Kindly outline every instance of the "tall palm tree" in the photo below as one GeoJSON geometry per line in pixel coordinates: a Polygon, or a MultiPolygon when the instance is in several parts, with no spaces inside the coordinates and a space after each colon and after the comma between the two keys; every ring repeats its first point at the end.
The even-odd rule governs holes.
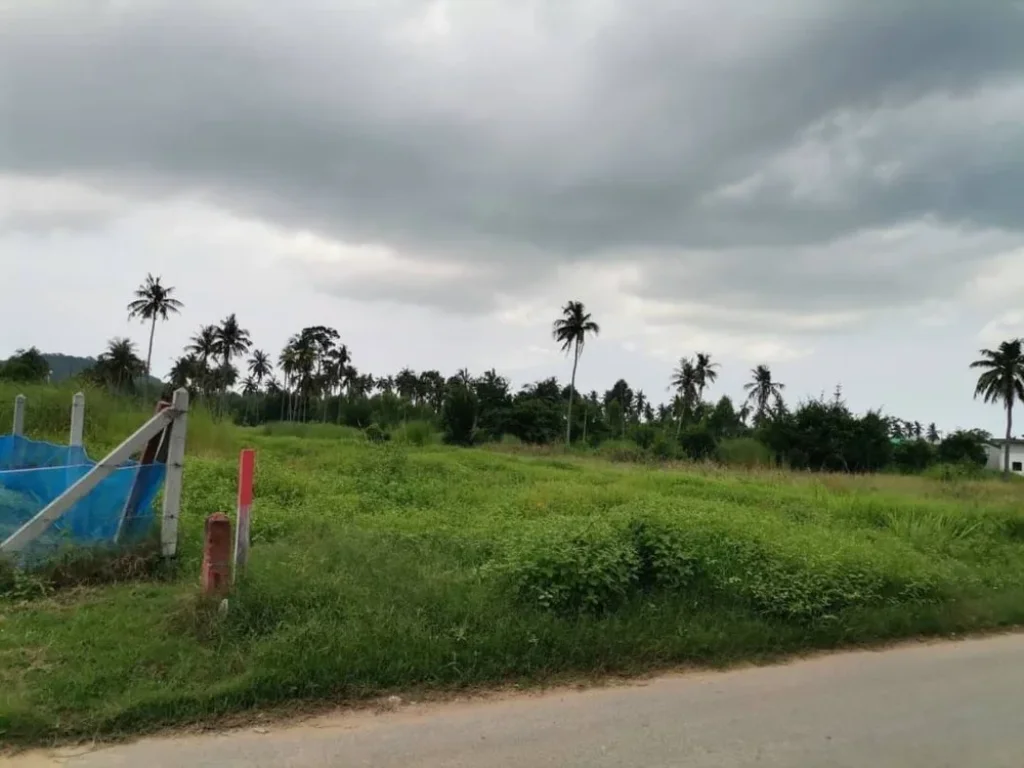
{"type": "Polygon", "coordinates": [[[751,370],[752,381],[743,386],[748,393],[747,404],[752,403],[755,408],[754,422],[762,421],[769,409],[769,404],[773,399],[777,402],[781,400],[785,385],[773,380],[771,372],[767,365],[762,364],[751,370]]]}
{"type": "Polygon", "coordinates": [[[982,396],[985,403],[1000,402],[1006,411],[1006,429],[1004,446],[1004,476],[1008,478],[1010,471],[1010,443],[1012,435],[1013,415],[1013,406],[1017,400],[1024,400],[1024,341],[1019,338],[1002,342],[997,350],[984,349],[980,350],[981,358],[971,363],[970,368],[983,370],[977,381],[974,397],[982,396]]]}
{"type": "Polygon", "coordinates": [[[717,379],[717,369],[719,365],[711,361],[711,353],[698,352],[696,355],[696,361],[694,365],[697,390],[697,397],[699,402],[703,400],[703,392],[707,386],[714,383],[717,379]]]}
{"type": "Polygon", "coordinates": [[[939,442],[941,438],[941,434],[934,422],[928,425],[926,438],[927,437],[928,442],[935,444],[939,442]]]}
{"type": "Polygon", "coordinates": [[[186,351],[197,357],[201,370],[200,382],[202,389],[206,390],[210,377],[210,360],[216,357],[218,349],[217,327],[212,325],[205,325],[192,337],[186,347],[186,351]]]}
{"type": "Polygon", "coordinates": [[[634,403],[635,411],[635,418],[638,423],[643,418],[648,406],[648,400],[643,390],[638,390],[635,395],[634,403]]]}
{"type": "Polygon", "coordinates": [[[674,371],[670,382],[677,394],[673,401],[677,415],[676,436],[679,436],[685,413],[699,400],[699,382],[697,368],[689,358],[683,357],[674,371]]]}
{"type": "Polygon", "coordinates": [[[278,362],[284,376],[284,385],[286,396],[286,420],[294,420],[294,401],[292,393],[292,388],[295,382],[299,364],[298,353],[296,347],[297,337],[292,337],[280,353],[278,362]]]}
{"type": "Polygon", "coordinates": [[[148,377],[151,372],[151,364],[156,322],[160,319],[167,322],[170,314],[178,314],[183,307],[183,303],[173,297],[174,287],[161,285],[161,278],[147,274],[145,281],[134,292],[135,299],[127,305],[129,319],[139,318],[144,322],[150,322],[151,327],[150,331],[147,356],[145,363],[145,373],[148,377]]]}
{"type": "Polygon", "coordinates": [[[259,349],[254,349],[248,363],[248,371],[253,380],[259,385],[272,374],[273,368],[273,364],[268,354],[264,351],[259,349]]]}
{"type": "Polygon", "coordinates": [[[572,408],[578,363],[588,334],[596,336],[600,331],[599,326],[585,310],[584,303],[570,299],[562,309],[562,316],[554,321],[552,331],[555,341],[561,344],[561,348],[567,355],[571,350],[574,355],[567,410],[566,433],[566,443],[567,447],[571,444],[572,408]]]}
{"type": "Polygon", "coordinates": [[[400,370],[395,378],[395,385],[400,397],[414,402],[418,392],[418,385],[419,379],[416,373],[412,369],[405,367],[400,370]]]}
{"type": "Polygon", "coordinates": [[[251,347],[250,333],[239,325],[235,313],[230,313],[216,329],[217,349],[222,358],[224,368],[230,368],[231,358],[236,355],[245,354],[251,347]]]}

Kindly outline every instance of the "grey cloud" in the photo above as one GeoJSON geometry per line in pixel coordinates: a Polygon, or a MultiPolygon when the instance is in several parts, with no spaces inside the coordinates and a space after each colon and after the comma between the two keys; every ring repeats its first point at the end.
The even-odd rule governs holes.
{"type": "Polygon", "coordinates": [[[426,6],[413,0],[342,5],[139,1],[135,5],[15,3],[0,7],[0,170],[31,174],[70,174],[146,194],[199,194],[229,209],[354,242],[383,242],[415,258],[502,263],[494,283],[455,293],[448,284],[365,281],[343,292],[482,310],[496,289],[527,286],[546,265],[659,251],[637,289],[650,296],[698,297],[807,312],[922,299],[946,293],[985,258],[1024,229],[1024,136],[983,123],[968,152],[969,115],[957,135],[871,122],[872,116],[906,108],[933,94],[969,95],[983,88],[1024,83],[1024,15],[1019,4],[998,2],[819,0],[679,2],[653,0],[607,3],[579,0],[540,12],[544,4],[452,3],[453,31],[448,42],[417,47],[395,34],[426,6]],[[828,148],[845,141],[860,159],[833,200],[798,197],[792,175],[770,175],[747,199],[723,200],[714,193],[763,172],[811,136],[828,148]],[[1011,233],[957,238],[963,248],[938,247],[933,241],[866,254],[856,249],[858,233],[928,218],[953,229],[994,229],[1011,233]],[[891,178],[879,179],[870,169],[891,161],[903,164],[891,178]],[[865,136],[842,128],[844,114],[870,127],[865,136]]]}

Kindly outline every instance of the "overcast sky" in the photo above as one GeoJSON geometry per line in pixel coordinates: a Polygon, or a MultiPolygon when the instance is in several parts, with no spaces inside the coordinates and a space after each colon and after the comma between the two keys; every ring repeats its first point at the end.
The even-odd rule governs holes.
{"type": "Polygon", "coordinates": [[[337,326],[359,370],[496,368],[520,384],[570,369],[549,336],[551,322],[567,299],[582,299],[603,328],[580,363],[579,388],[605,390],[620,376],[660,401],[678,357],[707,350],[723,365],[714,393],[739,395],[753,365],[768,363],[793,400],[843,386],[852,408],[881,407],[905,419],[1001,431],[1001,412],[972,401],[973,377],[966,367],[981,347],[1024,332],[1024,4],[1002,0],[437,0],[0,0],[0,356],[27,345],[73,354],[97,354],[112,335],[130,335],[145,353],[146,328],[125,318],[125,303],[148,271],[174,286],[187,309],[157,331],[153,372],[163,375],[194,329],[234,311],[260,347],[276,352],[304,324],[337,326]]]}

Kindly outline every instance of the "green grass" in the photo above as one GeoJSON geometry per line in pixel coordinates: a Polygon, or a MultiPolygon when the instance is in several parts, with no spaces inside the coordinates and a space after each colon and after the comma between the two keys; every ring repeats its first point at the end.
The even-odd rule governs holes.
{"type": "Polygon", "coordinates": [[[454,689],[510,682],[534,683],[615,673],[637,673],[684,663],[719,664],[909,636],[985,629],[1024,623],[1024,485],[989,481],[724,470],[709,466],[644,467],[548,451],[456,449],[404,439],[373,446],[353,431],[327,426],[233,429],[199,415],[187,463],[179,576],[166,582],[127,582],[0,601],[0,738],[21,744],[141,731],[284,702],[341,702],[407,689],[454,689]],[[252,563],[224,618],[196,597],[203,520],[211,512],[234,508],[237,450],[244,444],[258,448],[252,563]]]}

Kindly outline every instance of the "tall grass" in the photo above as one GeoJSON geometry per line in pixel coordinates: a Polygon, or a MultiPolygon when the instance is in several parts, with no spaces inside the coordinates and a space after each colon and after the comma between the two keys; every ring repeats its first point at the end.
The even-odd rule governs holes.
{"type": "Polygon", "coordinates": [[[254,445],[258,451],[251,566],[223,616],[195,596],[204,517],[213,511],[233,509],[237,468],[234,455],[202,450],[188,458],[182,514],[181,575],[177,582],[124,584],[47,596],[25,595],[0,606],[0,739],[27,742],[145,729],[288,700],[347,701],[407,688],[463,686],[640,671],[688,661],[713,664],[916,634],[957,632],[1024,622],[1024,487],[975,479],[947,483],[922,477],[816,475],[756,467],[736,472],[719,466],[618,463],[561,451],[464,450],[395,439],[377,444],[319,428],[301,436],[271,430],[231,430],[234,445],[254,445]]]}
{"type": "MultiPolygon", "coordinates": [[[[0,381],[0,434],[9,433],[12,427],[15,397],[24,393],[26,400],[25,433],[27,437],[62,444],[69,442],[72,397],[82,390],[86,399],[84,431],[84,444],[91,458],[98,459],[121,442],[153,415],[154,404],[141,399],[113,395],[101,388],[83,388],[68,384],[58,385],[26,385],[0,381]]],[[[187,450],[191,453],[230,453],[237,444],[238,433],[227,424],[216,419],[206,407],[193,402],[190,406],[187,450]]]]}

